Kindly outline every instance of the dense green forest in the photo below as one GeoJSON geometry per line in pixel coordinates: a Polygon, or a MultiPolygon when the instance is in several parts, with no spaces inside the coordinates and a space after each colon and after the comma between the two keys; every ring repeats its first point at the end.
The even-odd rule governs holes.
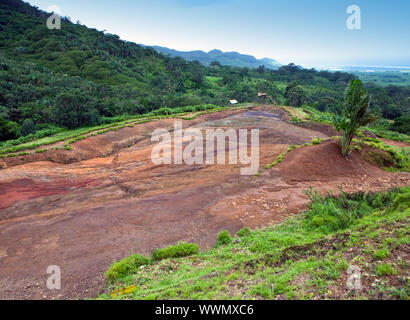
{"type": "MultiPolygon", "coordinates": [[[[340,112],[343,101],[344,89],[355,76],[347,73],[310,70],[300,68],[293,64],[282,67],[278,70],[267,70],[263,66],[253,69],[223,66],[214,61],[209,68],[196,61],[188,62],[179,57],[174,58],[163,55],[150,48],[146,48],[130,42],[122,41],[118,36],[91,29],[79,23],[72,23],[68,17],[62,18],[61,30],[49,30],[46,25],[48,14],[19,0],[1,0],[0,10],[0,140],[16,139],[39,130],[54,130],[58,127],[75,128],[100,124],[110,117],[127,114],[143,114],[162,107],[176,108],[185,106],[210,103],[221,106],[227,105],[230,98],[246,103],[256,101],[258,91],[266,92],[281,104],[288,104],[296,107],[307,104],[321,111],[340,112]]],[[[379,86],[371,82],[367,87],[372,99],[372,108],[387,119],[399,119],[399,123],[391,128],[407,132],[410,103],[410,86],[379,86]]]]}
{"type": "Polygon", "coordinates": [[[360,78],[364,82],[374,82],[379,85],[385,86],[392,85],[406,86],[410,85],[410,70],[406,71],[383,71],[361,72],[353,72],[353,74],[360,78]]]}

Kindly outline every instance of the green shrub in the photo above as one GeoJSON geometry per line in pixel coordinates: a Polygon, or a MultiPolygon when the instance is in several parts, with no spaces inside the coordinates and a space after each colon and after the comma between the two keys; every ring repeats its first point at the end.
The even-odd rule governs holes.
{"type": "Polygon", "coordinates": [[[222,231],[222,232],[218,234],[217,244],[218,246],[225,245],[232,243],[233,239],[230,234],[229,231],[222,231]]]}
{"type": "Polygon", "coordinates": [[[403,116],[396,118],[394,122],[390,127],[391,130],[394,131],[398,132],[402,134],[406,134],[406,135],[410,133],[410,115],[406,115],[404,116],[403,116]]]}
{"type": "Polygon", "coordinates": [[[31,134],[35,134],[36,130],[35,129],[34,123],[32,119],[25,119],[20,129],[20,132],[21,136],[25,137],[31,134]]]}
{"type": "Polygon", "coordinates": [[[321,139],[320,138],[316,138],[314,139],[313,139],[311,143],[313,144],[311,145],[319,145],[321,143],[321,139]]]}
{"type": "Polygon", "coordinates": [[[363,137],[362,140],[365,141],[369,142],[373,142],[377,144],[382,144],[382,141],[376,138],[367,137],[363,137]]]}
{"type": "Polygon", "coordinates": [[[389,264],[381,264],[376,267],[376,272],[378,276],[390,275],[394,275],[397,274],[397,270],[396,270],[389,264]]]}
{"type": "Polygon", "coordinates": [[[390,254],[389,250],[386,248],[382,248],[384,249],[377,250],[374,254],[374,259],[377,260],[383,260],[387,258],[390,254]]]}
{"type": "Polygon", "coordinates": [[[249,227],[247,227],[242,229],[236,234],[240,237],[246,237],[250,235],[251,233],[251,231],[249,227]]]}
{"type": "Polygon", "coordinates": [[[124,259],[119,262],[114,262],[110,268],[105,274],[109,281],[113,282],[126,276],[137,272],[139,267],[150,264],[150,260],[148,258],[138,254],[133,255],[124,259]]]}
{"type": "Polygon", "coordinates": [[[408,191],[402,191],[398,189],[383,193],[378,194],[361,192],[350,194],[344,192],[340,190],[341,195],[337,198],[331,194],[325,197],[321,197],[317,191],[310,189],[305,192],[312,201],[309,209],[306,213],[306,218],[303,223],[309,228],[318,229],[323,232],[328,233],[346,229],[357,220],[365,216],[369,215],[374,211],[394,207],[394,202],[396,207],[405,208],[408,204],[410,195],[408,191]]]}
{"type": "Polygon", "coordinates": [[[342,260],[341,260],[339,264],[336,266],[336,270],[340,271],[338,272],[342,271],[346,272],[347,271],[349,267],[349,263],[344,259],[342,260]]]}
{"type": "Polygon", "coordinates": [[[393,209],[399,211],[403,211],[406,209],[410,208],[410,192],[406,192],[408,193],[403,193],[398,195],[395,199],[393,203],[393,209]]]}
{"type": "MultiPolygon", "coordinates": [[[[384,145],[380,140],[369,138],[362,139],[362,144],[366,146],[386,152],[389,157],[391,158],[392,164],[393,169],[397,169],[400,171],[410,171],[410,160],[404,152],[400,153],[388,146],[384,145]]],[[[377,161],[383,166],[384,162],[381,158],[377,161]]],[[[367,154],[372,155],[370,152],[367,154]]]]}
{"type": "Polygon", "coordinates": [[[288,150],[289,151],[291,151],[299,147],[293,144],[291,144],[288,150]]]}
{"type": "Polygon", "coordinates": [[[189,243],[179,243],[178,245],[152,251],[152,260],[157,261],[166,259],[171,258],[180,258],[200,253],[199,252],[199,246],[195,244],[189,243]]]}
{"type": "Polygon", "coordinates": [[[302,120],[295,116],[293,116],[290,121],[293,122],[304,122],[302,120]]]}

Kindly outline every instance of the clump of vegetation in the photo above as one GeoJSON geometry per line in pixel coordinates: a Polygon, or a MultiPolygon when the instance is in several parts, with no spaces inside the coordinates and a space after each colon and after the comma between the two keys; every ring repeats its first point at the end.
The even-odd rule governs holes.
{"type": "Polygon", "coordinates": [[[410,192],[405,192],[407,193],[402,193],[397,195],[394,200],[392,208],[395,210],[399,211],[403,211],[410,207],[410,192]]]}
{"type": "Polygon", "coordinates": [[[391,147],[387,146],[381,141],[377,139],[373,139],[368,137],[364,137],[361,141],[353,140],[356,145],[364,145],[368,147],[382,151],[384,153],[383,157],[372,152],[368,152],[369,156],[375,161],[376,161],[379,166],[383,167],[387,170],[392,171],[410,171],[410,161],[408,156],[403,152],[399,152],[391,147]]]}
{"type": "Polygon", "coordinates": [[[409,137],[410,132],[402,133],[393,130],[392,131],[394,123],[393,126],[388,120],[381,118],[380,117],[377,121],[369,126],[365,127],[364,129],[376,135],[377,137],[384,138],[392,140],[401,141],[410,143],[410,135],[409,137]]]}
{"type": "Polygon", "coordinates": [[[317,191],[310,189],[305,192],[312,202],[309,209],[306,214],[305,224],[308,228],[317,229],[324,233],[329,233],[334,232],[348,228],[357,220],[371,213],[374,208],[382,209],[392,204],[392,199],[395,199],[399,191],[394,191],[384,194],[377,194],[360,192],[352,195],[344,192],[340,189],[340,195],[337,197],[330,193],[326,197],[321,197],[317,191]]]}
{"type": "Polygon", "coordinates": [[[410,115],[405,115],[395,119],[394,123],[390,126],[390,129],[399,133],[408,135],[410,132],[410,115]]]}
{"type": "Polygon", "coordinates": [[[218,234],[217,243],[218,246],[226,245],[232,243],[233,239],[228,231],[225,230],[218,234]]]}
{"type": "MultiPolygon", "coordinates": [[[[290,105],[294,107],[301,107],[306,99],[306,96],[304,91],[302,87],[295,81],[293,81],[287,86],[285,91],[284,96],[287,100],[286,101],[288,105],[290,105]]],[[[296,117],[296,118],[298,122],[298,118],[296,117]]]]}
{"type": "Polygon", "coordinates": [[[302,122],[304,122],[302,120],[295,116],[293,116],[290,121],[295,123],[302,122]]]}
{"type": "Polygon", "coordinates": [[[130,274],[136,273],[141,266],[149,265],[150,259],[139,254],[135,254],[122,260],[119,262],[114,262],[110,269],[104,274],[110,282],[114,282],[119,279],[130,274]]]}
{"type": "Polygon", "coordinates": [[[397,271],[389,264],[382,264],[377,266],[376,271],[378,276],[391,276],[397,274],[397,271]]]}
{"type": "Polygon", "coordinates": [[[34,123],[32,119],[25,119],[20,129],[20,135],[23,137],[25,137],[31,134],[35,134],[35,127],[34,123]]]}
{"type": "Polygon", "coordinates": [[[249,227],[247,227],[242,229],[236,234],[240,237],[246,237],[250,235],[251,233],[251,231],[249,227]]]}
{"type": "Polygon", "coordinates": [[[383,248],[378,250],[374,253],[374,259],[379,260],[383,260],[390,256],[390,252],[387,248],[383,248]]]}
{"type": "Polygon", "coordinates": [[[182,242],[178,244],[178,245],[156,250],[153,251],[151,256],[153,261],[157,261],[165,259],[174,258],[180,258],[200,253],[199,252],[199,247],[197,244],[187,243],[182,243],[182,242]]]}
{"type": "Polygon", "coordinates": [[[317,145],[321,144],[322,139],[320,138],[316,138],[312,140],[311,144],[313,145],[317,145]]]}
{"type": "Polygon", "coordinates": [[[362,82],[356,79],[351,81],[345,93],[345,101],[343,111],[341,117],[335,116],[334,119],[334,125],[337,131],[343,131],[343,135],[341,142],[342,155],[346,157],[351,153],[352,141],[360,127],[365,126],[374,122],[377,120],[377,116],[373,111],[369,109],[370,103],[370,98],[362,82]]]}

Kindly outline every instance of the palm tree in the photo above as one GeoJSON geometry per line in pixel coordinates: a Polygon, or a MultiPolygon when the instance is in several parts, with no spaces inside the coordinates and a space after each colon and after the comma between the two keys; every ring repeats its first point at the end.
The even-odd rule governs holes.
{"type": "Polygon", "coordinates": [[[376,121],[377,117],[373,110],[369,110],[370,98],[361,80],[355,79],[350,82],[350,83],[345,92],[345,99],[343,112],[341,117],[334,117],[334,125],[337,130],[343,131],[343,135],[341,143],[342,154],[345,158],[350,154],[352,141],[359,128],[367,125],[376,121]]]}

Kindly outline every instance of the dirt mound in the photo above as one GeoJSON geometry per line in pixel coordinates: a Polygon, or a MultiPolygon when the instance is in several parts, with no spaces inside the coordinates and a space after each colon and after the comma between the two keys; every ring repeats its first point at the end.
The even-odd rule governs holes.
{"type": "Polygon", "coordinates": [[[379,175],[383,174],[383,170],[373,166],[364,160],[358,152],[353,152],[351,156],[347,159],[342,156],[340,152],[340,147],[336,141],[332,140],[315,146],[311,146],[294,150],[285,157],[285,161],[277,166],[281,176],[286,181],[310,181],[315,180],[328,181],[333,180],[337,177],[347,177],[362,175],[379,175]]]}

